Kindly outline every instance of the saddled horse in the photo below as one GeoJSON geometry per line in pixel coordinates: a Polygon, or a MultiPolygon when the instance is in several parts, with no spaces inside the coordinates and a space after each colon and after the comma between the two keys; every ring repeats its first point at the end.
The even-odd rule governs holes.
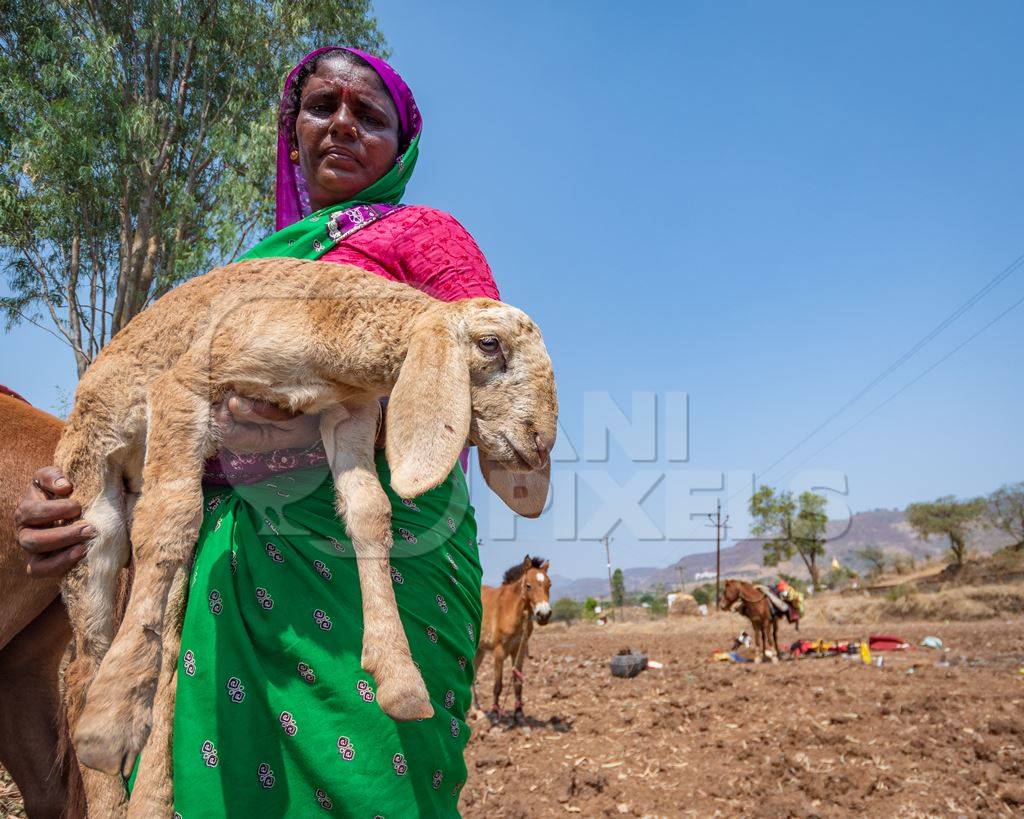
{"type": "MultiPolygon", "coordinates": [[[[501,718],[500,696],[502,689],[503,666],[507,658],[511,658],[515,705],[514,720],[524,723],[522,690],[523,684],[523,666],[528,653],[528,642],[533,631],[534,621],[544,626],[552,616],[549,598],[551,582],[548,575],[549,561],[527,555],[522,562],[506,570],[500,587],[482,586],[483,617],[479,645],[473,664],[478,669],[487,652],[492,652],[494,657],[493,719],[501,718]]],[[[474,699],[479,707],[474,686],[474,699]]]]}
{"type": "Polygon", "coordinates": [[[728,611],[739,601],[737,611],[751,622],[756,644],[761,653],[757,660],[777,660],[780,655],[778,640],[778,618],[782,614],[777,614],[767,592],[760,588],[744,581],[731,579],[726,581],[720,605],[721,610],[728,611]],[[770,633],[775,652],[774,657],[770,658],[767,652],[769,633],[770,633]]]}

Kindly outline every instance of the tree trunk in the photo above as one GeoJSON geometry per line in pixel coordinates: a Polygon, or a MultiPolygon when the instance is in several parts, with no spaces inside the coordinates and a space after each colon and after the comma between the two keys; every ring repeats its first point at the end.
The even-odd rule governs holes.
{"type": "Polygon", "coordinates": [[[950,533],[950,547],[954,557],[955,563],[958,568],[963,566],[966,550],[966,544],[962,538],[950,533]]]}

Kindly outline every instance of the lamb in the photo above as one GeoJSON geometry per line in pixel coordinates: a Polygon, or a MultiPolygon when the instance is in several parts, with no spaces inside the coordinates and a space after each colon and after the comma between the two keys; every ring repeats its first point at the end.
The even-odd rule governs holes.
{"type": "Polygon", "coordinates": [[[99,355],[77,388],[74,407],[58,447],[56,461],[74,485],[86,521],[97,529],[84,561],[64,581],[63,594],[73,626],[73,678],[92,681],[84,698],[68,693],[68,712],[79,762],[107,774],[130,772],[149,735],[158,683],[162,692],[178,653],[167,605],[181,593],[202,517],[202,464],[219,446],[210,407],[233,391],[301,411],[321,413],[320,429],[334,479],[337,506],[356,550],[364,619],[362,665],[376,679],[379,707],[396,720],[424,719],[433,713],[424,682],[412,660],[392,589],[387,556],[392,543],[390,505],[373,465],[381,398],[390,394],[386,425],[386,452],[394,492],[410,500],[443,482],[468,440],[479,448],[485,479],[517,513],[538,516],[546,499],[558,409],[552,369],[539,329],[523,312],[499,302],[480,298],[448,303],[353,267],[290,259],[262,259],[228,265],[179,286],[136,317],[99,355]],[[116,637],[114,607],[120,569],[126,565],[132,548],[136,569],[129,602],[116,637]]]}

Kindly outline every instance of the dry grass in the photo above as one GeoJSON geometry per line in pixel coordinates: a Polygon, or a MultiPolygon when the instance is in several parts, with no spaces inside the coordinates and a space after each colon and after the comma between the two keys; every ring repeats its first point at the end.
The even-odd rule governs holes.
{"type": "Polygon", "coordinates": [[[16,785],[12,781],[8,772],[0,767],[0,815],[7,818],[14,817],[20,819],[25,816],[19,792],[16,785]]]}
{"type": "Polygon", "coordinates": [[[889,599],[863,596],[822,596],[815,599],[811,605],[825,622],[840,624],[854,622],[876,623],[885,620],[950,621],[976,621],[1024,613],[1024,584],[961,587],[935,592],[908,592],[892,595],[889,599]]]}

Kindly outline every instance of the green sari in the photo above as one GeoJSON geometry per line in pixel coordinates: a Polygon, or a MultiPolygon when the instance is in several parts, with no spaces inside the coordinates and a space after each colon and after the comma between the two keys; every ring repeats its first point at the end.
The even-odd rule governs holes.
{"type": "Polygon", "coordinates": [[[333,484],[327,468],[290,471],[252,486],[205,487],[205,514],[191,579],[179,659],[173,745],[174,809],[180,817],[307,817],[321,814],[358,817],[458,816],[457,801],[467,775],[463,753],[470,731],[464,719],[471,700],[473,662],[481,620],[480,581],[475,524],[463,473],[457,465],[444,484],[413,501],[402,501],[390,490],[387,463],[378,453],[378,474],[392,501],[395,545],[392,555],[392,582],[414,659],[423,674],[435,713],[431,719],[401,724],[390,719],[375,703],[373,678],[360,667],[362,632],[361,598],[353,547],[335,513],[333,484]]]}

